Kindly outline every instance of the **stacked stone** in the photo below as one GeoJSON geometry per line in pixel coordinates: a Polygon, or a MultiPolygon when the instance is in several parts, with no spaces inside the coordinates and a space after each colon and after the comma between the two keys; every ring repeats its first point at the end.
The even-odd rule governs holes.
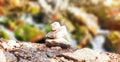
{"type": "Polygon", "coordinates": [[[50,39],[46,39],[46,45],[51,46],[57,46],[66,47],[70,47],[70,46],[69,42],[65,39],[67,34],[67,30],[65,26],[59,26],[61,25],[57,22],[55,22],[51,24],[52,31],[51,31],[45,36],[49,38],[50,39]]]}

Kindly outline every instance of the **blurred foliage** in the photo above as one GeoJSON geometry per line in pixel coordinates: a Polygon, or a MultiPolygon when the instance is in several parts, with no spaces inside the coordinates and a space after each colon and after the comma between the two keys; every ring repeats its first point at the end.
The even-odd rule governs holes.
{"type": "Polygon", "coordinates": [[[9,39],[9,35],[7,33],[0,29],[0,39],[1,37],[5,39],[9,39]]]}
{"type": "Polygon", "coordinates": [[[46,32],[47,33],[51,31],[51,28],[49,24],[46,24],[44,27],[44,28],[46,32]]]}
{"type": "Polygon", "coordinates": [[[109,51],[116,52],[117,51],[118,45],[120,41],[120,33],[118,31],[114,31],[110,33],[106,36],[106,41],[104,45],[105,49],[109,51]]]}
{"type": "Polygon", "coordinates": [[[42,23],[45,16],[45,13],[44,12],[40,12],[37,14],[32,15],[33,18],[36,23],[42,23]]]}
{"type": "MultiPolygon", "coordinates": [[[[16,29],[14,33],[15,33],[16,38],[19,40],[22,40],[29,41],[27,40],[31,41],[29,40],[37,36],[38,35],[42,36],[43,38],[43,34],[44,35],[42,31],[38,29],[35,25],[31,26],[30,24],[25,24],[23,25],[19,25],[17,29],[16,29]]],[[[33,42],[33,41],[32,40],[32,42],[33,42]]]]}

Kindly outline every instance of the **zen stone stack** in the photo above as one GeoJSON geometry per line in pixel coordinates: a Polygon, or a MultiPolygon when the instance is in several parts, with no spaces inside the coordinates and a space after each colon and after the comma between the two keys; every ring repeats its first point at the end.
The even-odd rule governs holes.
{"type": "Polygon", "coordinates": [[[61,25],[57,22],[55,22],[51,24],[52,31],[50,32],[46,35],[49,39],[46,39],[46,45],[51,46],[57,46],[66,47],[70,47],[70,45],[69,40],[68,42],[66,38],[65,40],[66,33],[67,35],[67,30],[65,26],[59,26],[61,25]]]}

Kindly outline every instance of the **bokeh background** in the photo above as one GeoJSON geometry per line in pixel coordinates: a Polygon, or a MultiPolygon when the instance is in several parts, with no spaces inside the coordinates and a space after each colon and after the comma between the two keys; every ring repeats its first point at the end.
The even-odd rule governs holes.
{"type": "Polygon", "coordinates": [[[65,25],[67,28],[69,35],[68,33],[68,38],[76,48],[82,48],[86,47],[91,48],[95,50],[104,51],[115,52],[120,53],[120,31],[119,33],[120,27],[120,0],[0,0],[0,38],[16,40],[39,43],[44,43],[46,38],[45,36],[51,29],[50,24],[54,22],[58,22],[62,25],[65,25]]]}

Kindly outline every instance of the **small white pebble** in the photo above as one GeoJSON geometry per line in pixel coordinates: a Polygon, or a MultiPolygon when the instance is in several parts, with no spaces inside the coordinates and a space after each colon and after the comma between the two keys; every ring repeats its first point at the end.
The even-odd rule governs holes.
{"type": "Polygon", "coordinates": [[[46,36],[47,37],[57,39],[55,38],[60,38],[64,37],[64,35],[62,31],[60,31],[56,30],[58,31],[53,31],[48,33],[46,36]]]}
{"type": "Polygon", "coordinates": [[[63,38],[67,33],[66,27],[65,26],[61,26],[60,28],[55,31],[52,31],[47,34],[46,37],[53,38],[63,38]]]}
{"type": "Polygon", "coordinates": [[[59,22],[55,22],[51,24],[51,25],[52,30],[56,30],[61,27],[60,26],[59,22]]]}

